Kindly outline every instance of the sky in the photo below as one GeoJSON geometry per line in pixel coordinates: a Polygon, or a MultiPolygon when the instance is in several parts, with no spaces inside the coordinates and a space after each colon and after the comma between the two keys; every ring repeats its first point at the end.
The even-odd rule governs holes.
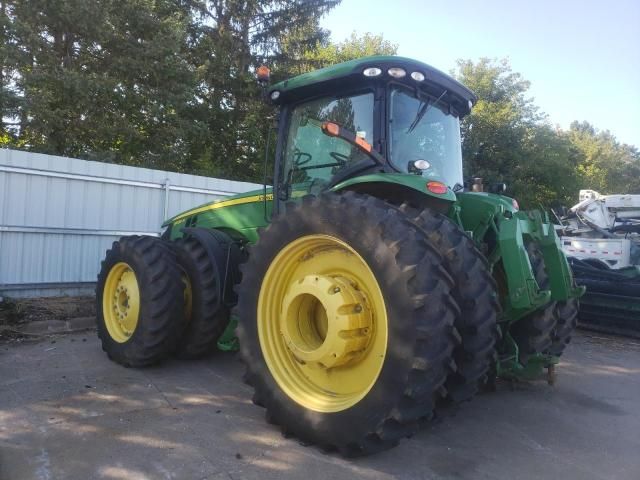
{"type": "Polygon", "coordinates": [[[585,120],[601,130],[609,130],[619,141],[640,147],[640,0],[536,0],[532,1],[504,0],[422,0],[343,0],[341,4],[322,19],[322,26],[330,30],[332,40],[338,42],[348,38],[352,32],[382,34],[385,39],[398,45],[398,54],[422,61],[446,72],[454,68],[457,59],[508,58],[513,70],[531,82],[529,94],[552,123],[566,129],[573,120],[585,120]]]}

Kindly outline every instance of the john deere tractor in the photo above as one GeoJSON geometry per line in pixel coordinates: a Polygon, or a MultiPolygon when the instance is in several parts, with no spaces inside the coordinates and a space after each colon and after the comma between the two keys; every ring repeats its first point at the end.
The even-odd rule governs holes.
{"type": "MultiPolygon", "coordinates": [[[[264,95],[279,109],[272,187],[199,206],[166,221],[163,237],[123,237],[107,251],[97,283],[98,333],[109,358],[126,366],[139,367],[157,362],[172,354],[193,358],[213,351],[229,324],[237,320],[236,335],[256,404],[266,408],[268,420],[304,441],[348,455],[368,454],[392,447],[443,408],[469,399],[494,378],[536,378],[554,367],[568,342],[576,322],[577,300],[583,290],[575,285],[552,224],[542,213],[520,211],[515,200],[499,193],[484,192],[479,181],[467,188],[463,179],[459,122],[477,102],[473,93],[455,80],[426,64],[400,57],[375,56],[351,61],[299,76],[267,88],[264,95]]],[[[259,69],[260,80],[266,82],[266,71],[259,69]]]]}

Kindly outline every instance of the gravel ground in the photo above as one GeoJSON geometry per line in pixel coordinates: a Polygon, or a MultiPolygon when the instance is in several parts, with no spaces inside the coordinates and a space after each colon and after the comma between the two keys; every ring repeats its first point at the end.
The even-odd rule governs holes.
{"type": "Polygon", "coordinates": [[[553,388],[543,382],[513,385],[500,384],[496,393],[484,394],[392,450],[369,458],[346,460],[282,437],[277,429],[265,422],[263,410],[251,404],[251,390],[241,382],[242,369],[234,354],[219,354],[198,362],[169,361],[157,367],[139,370],[122,368],[108,360],[92,331],[30,341],[0,343],[0,480],[57,479],[196,479],[351,479],[356,478],[449,479],[640,479],[640,341],[578,333],[557,370],[559,379],[553,388]]]}

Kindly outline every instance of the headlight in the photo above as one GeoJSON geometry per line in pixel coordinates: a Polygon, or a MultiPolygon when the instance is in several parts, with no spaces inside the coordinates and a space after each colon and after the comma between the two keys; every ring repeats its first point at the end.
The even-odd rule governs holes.
{"type": "Polygon", "coordinates": [[[270,96],[271,100],[275,101],[276,100],[279,98],[280,94],[280,92],[276,90],[277,91],[273,91],[270,96]]]}
{"type": "Polygon", "coordinates": [[[416,71],[411,73],[411,78],[418,82],[421,82],[425,80],[425,75],[421,72],[416,71]]]}
{"type": "Polygon", "coordinates": [[[425,160],[414,160],[413,165],[416,169],[421,170],[426,170],[430,168],[431,166],[429,162],[425,160]]]}
{"type": "Polygon", "coordinates": [[[388,73],[391,77],[396,78],[402,78],[406,76],[406,72],[404,69],[397,67],[393,67],[388,70],[388,73]]]}
{"type": "Polygon", "coordinates": [[[382,72],[383,71],[379,68],[375,67],[369,67],[364,70],[363,73],[366,77],[374,77],[379,76],[382,72]]]}

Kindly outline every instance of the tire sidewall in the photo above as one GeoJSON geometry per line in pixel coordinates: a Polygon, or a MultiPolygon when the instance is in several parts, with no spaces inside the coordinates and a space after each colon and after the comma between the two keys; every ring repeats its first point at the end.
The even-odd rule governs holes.
{"type": "Polygon", "coordinates": [[[109,352],[113,355],[118,355],[126,359],[130,350],[136,349],[142,334],[141,324],[145,316],[146,302],[143,301],[144,293],[144,287],[146,280],[143,275],[144,269],[139,257],[130,249],[123,248],[128,239],[123,239],[114,243],[112,248],[108,253],[103,262],[101,271],[98,278],[97,291],[97,324],[98,334],[104,343],[109,352]],[[124,342],[118,342],[113,339],[107,328],[103,308],[104,291],[107,278],[113,267],[119,262],[124,262],[128,264],[133,271],[137,281],[140,294],[140,305],[138,321],[135,330],[129,339],[124,342]]]}

